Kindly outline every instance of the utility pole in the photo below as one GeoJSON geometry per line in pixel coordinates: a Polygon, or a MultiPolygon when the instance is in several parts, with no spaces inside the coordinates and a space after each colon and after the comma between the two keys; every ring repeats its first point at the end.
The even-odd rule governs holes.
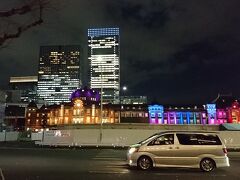
{"type": "Polygon", "coordinates": [[[103,84],[102,80],[103,80],[102,78],[103,74],[102,61],[102,57],[100,57],[102,56],[98,57],[98,59],[101,71],[101,78],[100,76],[101,84],[101,92],[100,107],[100,144],[102,141],[102,135],[103,121],[103,84]]]}

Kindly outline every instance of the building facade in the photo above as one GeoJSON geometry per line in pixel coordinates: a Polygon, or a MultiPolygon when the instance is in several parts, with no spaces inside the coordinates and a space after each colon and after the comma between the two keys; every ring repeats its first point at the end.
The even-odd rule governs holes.
{"type": "Polygon", "coordinates": [[[120,96],[120,103],[123,104],[147,104],[147,96],[120,96]]]}
{"type": "Polygon", "coordinates": [[[158,105],[154,104],[156,105],[151,105],[148,107],[149,115],[149,123],[152,124],[205,124],[203,125],[207,124],[207,112],[202,105],[202,107],[193,106],[195,107],[182,107],[184,106],[176,107],[165,107],[165,109],[163,105],[158,105]]]}
{"type": "Polygon", "coordinates": [[[116,111],[113,108],[108,106],[107,104],[103,106],[103,110],[101,115],[101,110],[99,102],[100,102],[100,96],[99,92],[89,88],[85,87],[86,88],[78,89],[71,94],[70,98],[71,102],[51,105],[47,106],[43,105],[41,108],[37,108],[34,103],[30,103],[26,111],[26,129],[40,129],[44,127],[48,127],[60,125],[67,125],[90,124],[113,123],[119,123],[119,114],[114,112],[116,111]]]}
{"type": "Polygon", "coordinates": [[[19,77],[10,77],[10,82],[9,82],[11,90],[7,92],[10,92],[8,93],[15,91],[19,91],[20,95],[20,101],[23,102],[27,102],[36,101],[37,93],[37,87],[38,77],[36,76],[21,76],[19,77]]]}
{"type": "Polygon", "coordinates": [[[0,91],[0,131],[1,131],[3,126],[5,115],[6,100],[6,92],[1,90],[0,91]]]}
{"type": "Polygon", "coordinates": [[[165,109],[163,105],[154,104],[156,105],[149,105],[148,107],[149,119],[149,123],[152,124],[190,124],[217,125],[227,123],[240,123],[240,105],[238,101],[239,100],[224,100],[222,104],[222,99],[214,103],[208,104],[201,106],[185,107],[181,106],[177,107],[165,107],[165,109]]]}
{"type": "Polygon", "coordinates": [[[24,130],[25,128],[25,126],[26,108],[28,104],[26,103],[6,103],[5,111],[4,122],[4,123],[9,130],[24,130]]]}
{"type": "MultiPolygon", "coordinates": [[[[27,129],[39,129],[47,127],[74,125],[91,124],[98,124],[105,123],[109,124],[120,123],[148,123],[154,125],[207,125],[217,125],[225,123],[240,123],[240,106],[238,100],[231,101],[223,106],[217,102],[216,104],[214,103],[198,106],[167,106],[155,104],[151,105],[143,104],[103,104],[102,114],[101,116],[100,96],[99,92],[86,87],[84,88],[75,90],[70,96],[71,102],[51,105],[47,106],[43,105],[41,108],[37,108],[36,104],[32,102],[29,104],[26,110],[25,123],[27,129]]],[[[16,115],[9,117],[14,120],[16,115]]],[[[14,114],[10,108],[11,112],[8,114],[14,114]]]]}
{"type": "Polygon", "coordinates": [[[81,85],[81,59],[80,61],[81,54],[79,46],[41,46],[40,49],[40,53],[38,75],[38,79],[37,90],[38,98],[45,101],[49,104],[59,103],[64,102],[69,102],[69,97],[73,90],[78,89],[81,85]]]}
{"type": "Polygon", "coordinates": [[[103,93],[103,103],[110,103],[115,104],[119,103],[120,78],[120,41],[119,28],[98,28],[96,29],[88,29],[88,60],[90,63],[90,84],[91,88],[98,90],[100,92],[102,87],[103,93]]]}

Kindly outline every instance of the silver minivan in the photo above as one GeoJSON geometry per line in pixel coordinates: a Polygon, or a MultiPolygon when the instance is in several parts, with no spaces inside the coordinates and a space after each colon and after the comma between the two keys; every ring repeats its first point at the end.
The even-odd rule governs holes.
{"type": "Polygon", "coordinates": [[[202,171],[209,172],[219,167],[226,167],[230,166],[228,157],[226,147],[223,142],[220,138],[218,134],[214,132],[208,132],[170,131],[155,134],[143,141],[131,146],[130,147],[127,154],[127,161],[130,166],[136,166],[143,170],[148,170],[154,167],[177,167],[196,168],[200,168],[202,171]]]}

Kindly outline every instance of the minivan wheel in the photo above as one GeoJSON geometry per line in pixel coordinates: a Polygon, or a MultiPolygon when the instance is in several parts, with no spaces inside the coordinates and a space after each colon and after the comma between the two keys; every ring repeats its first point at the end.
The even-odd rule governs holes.
{"type": "Polygon", "coordinates": [[[212,159],[206,158],[205,158],[201,160],[200,165],[200,169],[205,172],[210,172],[214,170],[216,166],[215,167],[215,163],[212,159]]]}
{"type": "Polygon", "coordinates": [[[137,164],[140,169],[144,170],[148,170],[152,168],[153,167],[153,163],[150,157],[146,156],[142,156],[138,159],[138,163],[137,164]]]}

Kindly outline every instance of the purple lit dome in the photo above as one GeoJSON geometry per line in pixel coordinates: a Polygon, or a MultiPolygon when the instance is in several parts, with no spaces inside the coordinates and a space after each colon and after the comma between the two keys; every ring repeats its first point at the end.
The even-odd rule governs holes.
{"type": "Polygon", "coordinates": [[[100,100],[100,95],[98,91],[91,89],[87,87],[83,87],[85,88],[78,89],[73,92],[70,97],[70,100],[73,101],[75,99],[80,99],[84,101],[90,101],[99,102],[100,100]]]}

